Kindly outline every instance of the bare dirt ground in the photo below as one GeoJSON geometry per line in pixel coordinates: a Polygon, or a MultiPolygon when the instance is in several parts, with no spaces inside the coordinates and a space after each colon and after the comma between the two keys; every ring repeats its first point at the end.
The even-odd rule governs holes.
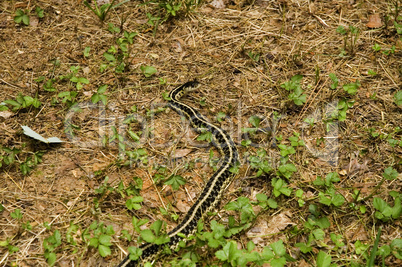
{"type": "MultiPolygon", "coordinates": [[[[287,266],[329,266],[327,259],[335,266],[368,266],[373,246],[381,249],[374,266],[402,266],[402,251],[400,205],[401,194],[402,130],[401,100],[402,74],[402,39],[396,28],[395,7],[400,1],[373,0],[369,1],[305,1],[301,0],[206,2],[195,6],[183,1],[178,13],[156,27],[158,12],[162,22],[167,10],[157,4],[131,1],[111,10],[103,23],[82,2],[69,0],[17,1],[2,0],[0,6],[0,102],[6,101],[0,112],[0,266],[46,266],[51,261],[57,266],[114,266],[123,258],[129,246],[137,247],[138,232],[133,229],[132,217],[150,220],[140,229],[145,229],[158,219],[165,221],[167,232],[177,225],[201,191],[204,183],[212,174],[218,154],[206,141],[199,141],[193,130],[174,112],[165,108],[164,94],[184,82],[196,79],[202,84],[201,88],[185,97],[184,102],[195,108],[212,122],[228,131],[239,148],[242,164],[234,182],[226,191],[218,212],[206,220],[204,230],[210,232],[210,221],[215,220],[229,229],[232,217],[242,230],[226,239],[214,248],[199,240],[188,247],[158,260],[159,266],[177,264],[183,257],[182,267],[191,263],[203,266],[230,264],[216,251],[224,251],[225,241],[234,240],[243,255],[260,252],[282,239],[286,253],[276,254],[275,259],[287,266]],[[275,201],[278,207],[265,209],[259,205],[244,206],[238,211],[228,210],[225,205],[246,198],[254,204],[261,193],[275,201]],[[56,136],[65,142],[59,144],[46,144],[22,134],[22,124],[47,138],[56,136]],[[29,26],[13,21],[18,9],[30,15],[29,26]],[[296,75],[303,76],[297,89],[284,87],[296,75]],[[135,209],[129,210],[130,200],[140,195],[145,200],[135,209]],[[180,182],[182,176],[187,182],[176,190],[168,182],[180,182]],[[98,97],[105,97],[106,106],[92,103],[98,97]],[[379,211],[376,201],[388,206],[388,211],[379,211]],[[274,189],[272,179],[287,183],[274,189]],[[327,111],[331,107],[339,112],[334,119],[327,111]],[[43,18],[35,14],[36,6],[43,10],[43,18]],[[124,32],[133,33],[131,44],[124,32]],[[379,243],[375,246],[375,239],[381,228],[379,243]],[[106,91],[96,92],[103,85],[108,85],[106,91]],[[327,226],[316,223],[321,219],[328,222],[327,226]],[[256,245],[248,251],[249,240],[256,245]],[[241,128],[259,128],[256,132],[241,128]],[[333,180],[327,174],[338,173],[333,180]]],[[[258,263],[250,260],[248,265],[284,266],[267,259],[258,263]]],[[[231,266],[240,265],[235,258],[231,266]]]]}

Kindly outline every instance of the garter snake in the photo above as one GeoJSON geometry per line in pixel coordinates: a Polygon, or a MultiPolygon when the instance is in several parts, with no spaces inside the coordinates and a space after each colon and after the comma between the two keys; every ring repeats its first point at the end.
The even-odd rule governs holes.
{"type": "Polygon", "coordinates": [[[209,122],[197,111],[191,107],[181,102],[180,99],[184,94],[197,88],[200,84],[195,81],[190,81],[172,90],[169,94],[169,99],[168,106],[179,114],[185,116],[190,122],[195,131],[199,133],[204,129],[212,133],[212,143],[220,152],[223,158],[218,169],[210,178],[204,187],[202,192],[194,204],[189,210],[182,222],[176,226],[173,230],[168,233],[169,239],[168,243],[161,245],[146,243],[140,246],[142,253],[141,258],[136,261],[131,261],[128,254],[117,267],[131,267],[141,265],[146,262],[150,262],[154,261],[162,250],[164,246],[168,246],[170,249],[174,249],[178,246],[178,242],[195,233],[198,221],[206,216],[208,212],[215,208],[222,196],[225,189],[231,182],[235,175],[230,169],[238,163],[238,152],[231,137],[222,129],[209,122]]]}

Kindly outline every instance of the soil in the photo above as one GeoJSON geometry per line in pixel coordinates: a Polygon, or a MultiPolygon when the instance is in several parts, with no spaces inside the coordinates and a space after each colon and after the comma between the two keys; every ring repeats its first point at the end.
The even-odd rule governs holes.
{"type": "MultiPolygon", "coordinates": [[[[402,87],[402,40],[394,25],[394,1],[373,0],[369,1],[308,1],[300,0],[262,1],[217,1],[200,3],[197,7],[186,10],[184,0],[179,13],[162,22],[166,12],[156,4],[133,0],[111,10],[103,23],[82,1],[64,0],[0,1],[0,102],[28,97],[40,101],[40,105],[27,104],[14,110],[9,101],[0,112],[0,244],[0,266],[47,266],[46,253],[56,253],[56,266],[114,266],[125,256],[128,246],[137,246],[138,233],[133,229],[132,216],[150,220],[141,229],[148,227],[158,219],[165,221],[167,232],[180,222],[213,172],[220,153],[205,141],[199,141],[189,125],[172,110],[166,109],[166,92],[185,82],[196,79],[202,85],[199,90],[189,93],[183,100],[232,136],[240,151],[241,166],[235,180],[226,191],[217,214],[205,221],[215,220],[226,225],[229,216],[239,214],[223,209],[224,205],[245,196],[255,202],[257,194],[262,193],[276,199],[279,208],[264,210],[254,205],[254,213],[261,212],[251,226],[232,238],[245,248],[249,241],[255,242],[257,252],[277,240],[283,240],[289,254],[296,259],[285,266],[314,266],[319,249],[325,250],[339,266],[346,266],[352,259],[363,264],[365,257],[355,252],[356,240],[372,246],[380,225],[382,229],[379,247],[401,238],[401,218],[380,221],[375,215],[374,198],[380,198],[394,205],[393,191],[401,194],[402,153],[401,108],[394,99],[402,87]],[[312,203],[331,221],[322,244],[331,244],[330,233],[341,235],[346,245],[336,251],[316,244],[311,254],[302,254],[294,244],[307,241],[308,233],[303,227],[311,214],[312,203]],[[313,182],[333,172],[339,173],[339,181],[334,182],[336,190],[347,202],[339,207],[322,205],[319,195],[326,190],[313,182]],[[296,150],[287,157],[297,170],[287,179],[276,172],[281,164],[281,144],[296,150]],[[88,245],[89,237],[97,236],[95,229],[110,237],[110,254],[102,258],[98,249],[88,245]],[[279,175],[293,191],[304,190],[302,199],[294,195],[274,197],[272,182],[279,175]],[[258,169],[250,157],[262,154],[273,168],[257,178],[258,169]],[[21,126],[27,126],[45,138],[58,137],[63,143],[45,143],[24,134],[21,126]],[[177,190],[164,183],[173,175],[184,177],[187,182],[177,190]],[[144,197],[141,208],[129,210],[126,203],[134,194],[144,197]],[[14,21],[18,9],[30,15],[29,26],[14,21]],[[120,48],[125,32],[136,33],[125,52],[120,48]],[[396,178],[382,181],[384,170],[390,166],[400,174],[396,178]],[[284,85],[302,75],[298,94],[284,85]],[[57,231],[62,237],[54,250],[45,245],[57,231]],[[149,24],[149,16],[157,17],[159,9],[162,20],[157,26],[149,24]],[[341,110],[346,118],[330,119],[334,110],[341,110]],[[305,94],[305,103],[298,103],[289,98],[293,91],[299,100],[305,94]],[[295,136],[304,141],[304,146],[290,143],[295,136]],[[106,106],[93,100],[105,96],[106,106]],[[34,10],[42,8],[44,16],[40,18],[34,10]],[[330,77],[331,72],[337,76],[338,86],[330,77]],[[256,128],[260,130],[251,133],[241,128],[256,128]],[[358,30],[357,34],[349,33],[351,26],[358,30]],[[340,33],[338,26],[343,26],[347,34],[340,33]],[[125,230],[132,236],[131,241],[126,239],[125,230]],[[97,90],[107,84],[105,93],[97,90]],[[18,218],[16,210],[23,216],[18,218]]],[[[209,247],[197,251],[205,264],[222,264],[209,247]]],[[[386,257],[387,266],[402,265],[401,259],[391,255],[386,257]]],[[[180,251],[160,261],[161,266],[186,253],[180,251]]]]}

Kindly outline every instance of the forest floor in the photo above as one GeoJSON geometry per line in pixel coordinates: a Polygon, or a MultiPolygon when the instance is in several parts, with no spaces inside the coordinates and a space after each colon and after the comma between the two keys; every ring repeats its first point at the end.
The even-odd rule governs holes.
{"type": "Polygon", "coordinates": [[[116,266],[125,256],[129,247],[138,247],[144,240],[156,242],[180,222],[219,163],[219,151],[209,144],[207,134],[197,135],[179,115],[166,107],[168,91],[195,78],[202,86],[182,100],[230,134],[239,150],[240,164],[235,179],[225,191],[218,209],[205,219],[204,226],[185,247],[157,259],[155,266],[402,266],[401,186],[402,178],[402,2],[398,0],[338,0],[224,1],[202,2],[181,0],[129,1],[110,9],[103,21],[81,1],[65,0],[0,1],[0,266],[116,266]],[[40,139],[58,136],[62,143],[40,139]],[[24,132],[21,126],[28,126],[33,132],[24,132]]]}

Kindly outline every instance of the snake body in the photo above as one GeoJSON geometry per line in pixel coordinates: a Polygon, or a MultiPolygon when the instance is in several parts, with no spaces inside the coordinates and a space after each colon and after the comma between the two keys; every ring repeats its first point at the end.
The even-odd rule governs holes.
{"type": "Polygon", "coordinates": [[[196,132],[201,133],[203,128],[212,133],[212,143],[220,152],[223,158],[218,169],[210,178],[204,187],[202,192],[194,204],[190,209],[181,223],[168,233],[170,239],[168,243],[161,245],[146,243],[140,246],[142,253],[141,258],[136,261],[131,261],[128,254],[117,267],[132,267],[140,265],[146,262],[153,262],[166,245],[171,249],[175,249],[180,241],[194,234],[197,229],[197,224],[199,220],[203,218],[212,210],[216,207],[222,196],[225,189],[231,182],[235,175],[230,169],[238,163],[238,152],[231,137],[222,129],[209,122],[197,111],[191,107],[181,102],[180,99],[186,93],[195,89],[200,85],[195,81],[190,81],[172,90],[169,94],[170,99],[168,105],[171,109],[175,110],[178,114],[183,115],[190,121],[196,132]]]}

